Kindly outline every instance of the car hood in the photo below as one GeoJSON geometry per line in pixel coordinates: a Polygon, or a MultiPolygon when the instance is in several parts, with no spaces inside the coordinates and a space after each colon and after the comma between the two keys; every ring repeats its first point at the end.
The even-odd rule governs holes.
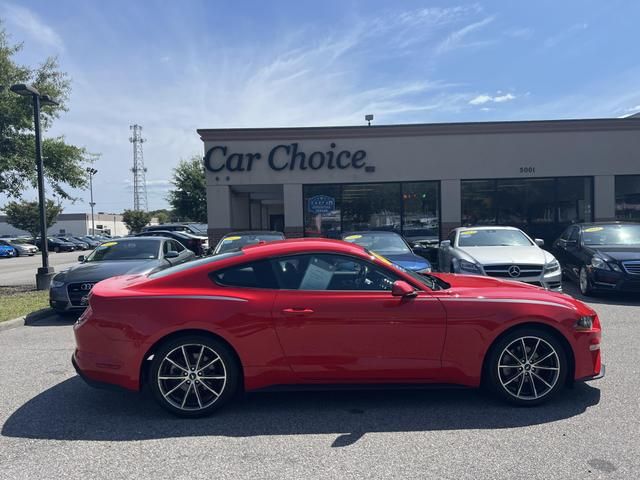
{"type": "Polygon", "coordinates": [[[162,265],[164,260],[122,260],[118,261],[110,261],[86,262],[76,265],[56,276],[56,280],[63,281],[67,283],[74,282],[96,282],[110,277],[128,274],[144,274],[149,272],[162,265]]]}
{"type": "Polygon", "coordinates": [[[459,250],[470,256],[482,265],[501,264],[529,264],[542,265],[552,261],[553,256],[549,253],[536,246],[492,246],[488,247],[458,247],[459,250]]]}
{"type": "Polygon", "coordinates": [[[421,270],[431,267],[430,263],[424,258],[412,253],[407,253],[403,254],[396,254],[384,255],[388,260],[397,265],[408,270],[415,271],[421,270]]]}
{"type": "Polygon", "coordinates": [[[595,311],[585,304],[566,294],[546,290],[540,287],[516,281],[506,280],[490,277],[472,275],[441,273],[436,273],[435,275],[450,284],[450,288],[445,291],[446,295],[457,298],[509,300],[538,302],[542,302],[555,305],[573,310],[582,315],[594,315],[595,311]]]}
{"type": "Polygon", "coordinates": [[[596,253],[607,256],[618,261],[636,260],[640,260],[640,245],[631,245],[627,246],[592,246],[586,247],[594,253],[596,253]]]}

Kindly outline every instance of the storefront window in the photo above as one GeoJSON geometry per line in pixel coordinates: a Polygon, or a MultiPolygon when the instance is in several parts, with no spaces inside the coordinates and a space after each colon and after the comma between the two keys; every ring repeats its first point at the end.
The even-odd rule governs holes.
{"type": "Polygon", "coordinates": [[[420,238],[439,240],[439,227],[440,223],[439,212],[439,182],[414,182],[414,183],[402,183],[403,220],[402,231],[403,235],[409,239],[420,238]]]}
{"type": "Polygon", "coordinates": [[[640,175],[626,175],[622,176],[616,176],[615,181],[616,209],[616,219],[622,220],[640,221],[640,175]]]}
{"type": "Polygon", "coordinates": [[[305,185],[303,189],[305,236],[320,236],[332,238],[340,238],[341,234],[353,231],[372,230],[394,231],[409,237],[439,238],[439,181],[425,182],[353,184],[333,185],[305,185]]]}
{"type": "Polygon", "coordinates": [[[490,225],[496,223],[495,196],[495,180],[469,180],[461,182],[462,222],[463,225],[490,225]]]}
{"type": "Polygon", "coordinates": [[[592,195],[593,181],[592,177],[563,177],[555,178],[504,179],[490,180],[465,180],[461,182],[462,210],[462,225],[487,225],[496,224],[520,227],[532,237],[542,238],[550,244],[568,224],[579,222],[592,221],[592,195]]]}
{"type": "Polygon", "coordinates": [[[309,185],[304,187],[303,200],[304,204],[305,236],[321,236],[331,238],[339,238],[341,231],[341,206],[340,191],[341,189],[339,185],[309,185]]]}
{"type": "Polygon", "coordinates": [[[399,183],[384,183],[382,184],[351,184],[342,186],[342,229],[344,233],[351,231],[368,230],[387,230],[401,232],[401,195],[399,183]]]}

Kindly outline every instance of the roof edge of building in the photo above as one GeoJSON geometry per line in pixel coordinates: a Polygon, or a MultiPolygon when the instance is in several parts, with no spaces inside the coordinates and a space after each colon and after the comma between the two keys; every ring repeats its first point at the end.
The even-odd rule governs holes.
{"type": "Polygon", "coordinates": [[[231,140],[306,139],[327,138],[389,137],[464,134],[521,133],[576,131],[640,130],[640,118],[621,118],[544,120],[441,123],[358,126],[296,127],[254,128],[202,129],[196,129],[202,141],[231,140]]]}

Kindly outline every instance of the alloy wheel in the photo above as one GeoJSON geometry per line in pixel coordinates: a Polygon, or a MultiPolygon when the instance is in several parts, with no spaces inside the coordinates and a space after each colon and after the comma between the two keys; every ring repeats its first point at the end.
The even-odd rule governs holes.
{"type": "Polygon", "coordinates": [[[503,389],[510,395],[519,400],[529,401],[541,399],[552,391],[558,380],[561,367],[559,355],[551,344],[542,338],[534,336],[524,336],[515,339],[505,347],[500,355],[497,367],[498,378],[503,389]]]}
{"type": "Polygon", "coordinates": [[[221,356],[209,346],[201,344],[185,344],[175,348],[165,355],[157,372],[157,382],[160,393],[168,403],[178,410],[193,412],[205,409],[216,403],[222,394],[227,384],[227,369],[221,356]]]}
{"type": "Polygon", "coordinates": [[[589,293],[589,289],[587,273],[586,269],[583,266],[580,270],[579,275],[579,287],[582,294],[585,295],[589,293]]]}

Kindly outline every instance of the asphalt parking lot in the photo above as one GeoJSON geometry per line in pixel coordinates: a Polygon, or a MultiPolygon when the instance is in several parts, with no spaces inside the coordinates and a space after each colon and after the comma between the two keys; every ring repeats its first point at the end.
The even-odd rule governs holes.
{"type": "Polygon", "coordinates": [[[636,348],[640,332],[640,298],[599,298],[591,302],[600,315],[604,327],[603,352],[608,376],[590,384],[579,384],[548,405],[535,408],[515,408],[498,403],[475,390],[386,391],[252,394],[209,419],[181,420],[162,412],[147,396],[90,389],[75,374],[69,360],[73,348],[72,319],[52,318],[0,333],[0,348],[4,367],[0,387],[0,479],[35,478],[230,478],[292,479],[309,478],[458,478],[545,478],[640,478],[640,400],[640,349],[636,348]]]}
{"type": "MultiPolygon", "coordinates": [[[[0,286],[19,286],[28,285],[35,286],[35,277],[37,269],[42,265],[42,258],[40,253],[33,256],[6,258],[0,259],[0,286]]],[[[54,267],[57,272],[76,263],[79,255],[88,255],[90,250],[85,251],[65,252],[58,253],[50,252],[49,257],[49,264],[54,267]]]]}

